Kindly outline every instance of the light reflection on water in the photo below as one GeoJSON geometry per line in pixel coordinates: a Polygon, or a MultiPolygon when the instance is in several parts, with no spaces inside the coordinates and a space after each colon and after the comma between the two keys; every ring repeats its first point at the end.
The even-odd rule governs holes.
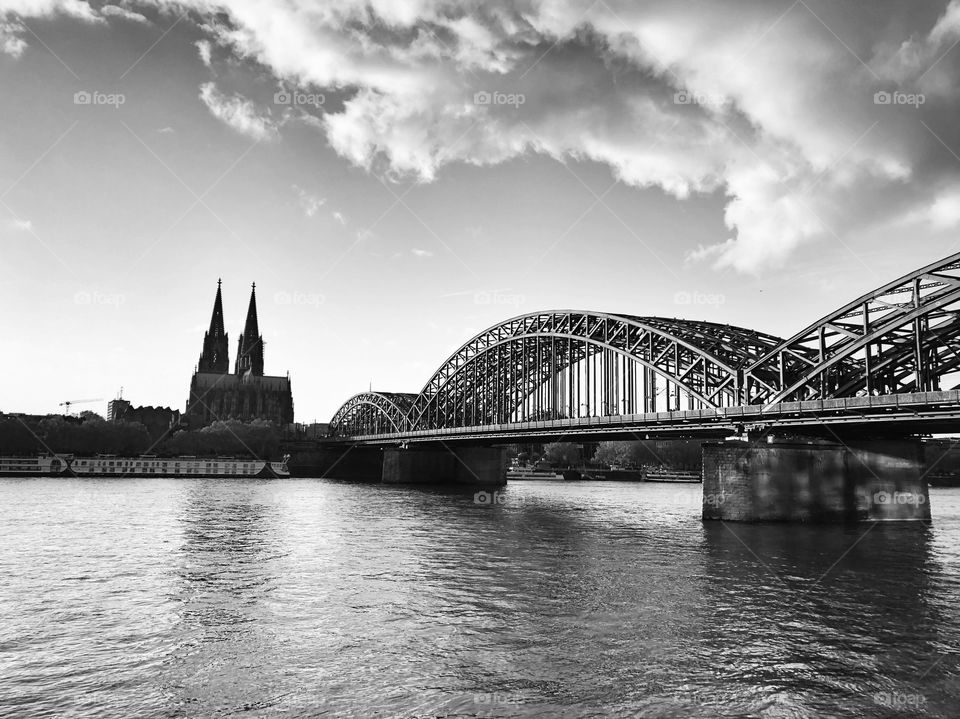
{"type": "Polygon", "coordinates": [[[476,505],[473,493],[302,480],[99,480],[25,479],[0,483],[0,716],[81,716],[422,716],[869,717],[898,716],[955,717],[960,701],[960,489],[931,490],[933,526],[886,524],[845,526],[749,525],[700,522],[700,486],[602,483],[515,482],[488,504],[476,505]]]}

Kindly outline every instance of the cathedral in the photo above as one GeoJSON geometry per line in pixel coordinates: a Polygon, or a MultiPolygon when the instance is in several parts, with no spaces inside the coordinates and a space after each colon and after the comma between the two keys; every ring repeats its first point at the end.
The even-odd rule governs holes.
{"type": "Polygon", "coordinates": [[[221,284],[219,279],[210,326],[204,337],[203,349],[190,385],[190,393],[182,423],[192,427],[201,427],[218,420],[234,419],[243,421],[266,419],[283,426],[293,423],[293,403],[290,377],[264,376],[264,357],[263,340],[258,327],[255,288],[253,284],[244,330],[239,340],[233,374],[229,370],[228,336],[224,329],[221,284]]]}

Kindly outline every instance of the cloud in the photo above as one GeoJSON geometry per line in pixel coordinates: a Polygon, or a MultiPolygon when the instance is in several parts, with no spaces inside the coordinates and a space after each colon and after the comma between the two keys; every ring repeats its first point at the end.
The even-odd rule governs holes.
{"type": "MultiPolygon", "coordinates": [[[[278,85],[332,91],[339,96],[316,122],[332,148],[355,165],[383,175],[432,182],[450,162],[489,166],[536,152],[563,162],[592,161],[606,164],[618,180],[636,188],[655,188],[681,199],[709,192],[725,197],[725,228],[705,248],[685,247],[692,259],[753,273],[784,264],[800,247],[918,218],[933,229],[960,225],[960,214],[943,195],[960,180],[960,127],[953,121],[960,109],[960,52],[950,50],[960,38],[960,0],[923,3],[889,0],[854,3],[769,3],[756,0],[717,0],[695,6],[673,0],[631,1],[552,0],[519,4],[502,0],[466,5],[423,0],[340,0],[334,3],[259,3],[246,0],[186,0],[177,6],[193,10],[209,46],[267,69],[278,85]]],[[[243,96],[221,94],[208,82],[200,95],[216,116],[252,138],[275,139],[279,125],[243,96]]],[[[5,15],[64,12],[88,19],[100,16],[81,0],[0,0],[5,15]]]]}
{"type": "Polygon", "coordinates": [[[347,219],[342,213],[338,211],[333,211],[332,216],[337,222],[343,226],[347,225],[347,219]]]}
{"type": "Polygon", "coordinates": [[[333,5],[289,7],[280,14],[251,3],[225,2],[233,26],[221,28],[216,41],[271,68],[277,78],[354,90],[339,110],[322,116],[328,142],[344,158],[371,171],[431,182],[447,163],[494,164],[534,152],[565,161],[592,160],[606,164],[623,183],[637,187],[656,187],[678,198],[719,191],[727,198],[724,216],[729,233],[702,249],[690,248],[690,257],[752,273],[784,264],[797,248],[895,220],[932,201],[930,190],[960,171],[960,163],[944,162],[922,120],[960,149],[951,118],[960,107],[956,60],[949,55],[929,69],[960,35],[960,3],[955,1],[917,11],[913,4],[879,0],[884,12],[799,3],[790,8],[767,3],[721,0],[697,8],[671,1],[548,2],[520,9],[507,2],[486,3],[482,12],[428,2],[345,2],[333,5]],[[876,91],[926,92],[939,100],[920,107],[876,105],[876,91]]]}
{"type": "Polygon", "coordinates": [[[104,16],[120,18],[129,21],[144,24],[150,24],[150,21],[143,15],[127,8],[116,5],[104,5],[100,10],[100,14],[104,16]]]}
{"type": "Polygon", "coordinates": [[[429,257],[433,257],[434,253],[430,251],[417,248],[412,248],[411,253],[417,257],[424,258],[429,257]]]}
{"type": "Polygon", "coordinates": [[[278,133],[276,124],[268,117],[260,113],[253,102],[239,95],[225,95],[218,91],[213,82],[208,82],[201,85],[200,98],[216,118],[220,120],[239,133],[250,137],[258,141],[269,141],[277,139],[278,133]]]}
{"type": "Polygon", "coordinates": [[[18,34],[25,31],[22,25],[16,22],[8,22],[0,21],[0,51],[15,58],[19,58],[27,47],[27,43],[18,34]]]}
{"type": "Polygon", "coordinates": [[[326,203],[326,199],[318,197],[295,185],[291,187],[297,194],[299,203],[306,216],[310,218],[314,217],[319,209],[326,203]]]}
{"type": "Polygon", "coordinates": [[[202,61],[207,68],[211,67],[211,56],[212,48],[211,43],[207,40],[200,40],[195,43],[202,61]]]}

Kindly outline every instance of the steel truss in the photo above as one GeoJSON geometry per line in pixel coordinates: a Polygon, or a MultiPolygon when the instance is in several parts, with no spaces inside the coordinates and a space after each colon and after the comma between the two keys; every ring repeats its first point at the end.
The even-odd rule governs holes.
{"type": "Polygon", "coordinates": [[[623,414],[664,409],[719,407],[738,403],[739,379],[736,367],[759,357],[783,340],[745,329],[709,323],[575,311],[533,313],[511,319],[477,335],[452,354],[419,393],[409,414],[411,428],[428,429],[544,419],[623,414]]]}
{"type": "Polygon", "coordinates": [[[818,321],[787,340],[743,328],[708,322],[567,310],[533,313],[513,318],[479,333],[450,356],[417,394],[366,392],[349,399],[330,422],[340,437],[681,410],[839,398],[861,395],[937,391],[944,375],[960,371],[960,252],[908,274],[863,296],[818,321]]]}
{"type": "Polygon", "coordinates": [[[747,367],[744,372],[744,404],[850,397],[859,394],[884,394],[939,390],[942,376],[960,368],[960,252],[913,272],[862,296],[814,323],[778,346],[747,367]]]}
{"type": "Polygon", "coordinates": [[[340,436],[350,436],[366,434],[384,434],[409,431],[407,414],[417,395],[406,393],[367,392],[355,395],[345,402],[331,420],[331,429],[340,436]]]}

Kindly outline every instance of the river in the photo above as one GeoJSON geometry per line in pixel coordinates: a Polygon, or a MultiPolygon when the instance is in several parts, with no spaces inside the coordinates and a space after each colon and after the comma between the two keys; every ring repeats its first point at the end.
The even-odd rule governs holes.
{"type": "Polygon", "coordinates": [[[514,717],[960,717],[960,489],[931,489],[932,523],[831,526],[704,524],[700,519],[700,485],[517,481],[495,495],[319,480],[41,479],[0,479],[0,716],[7,717],[514,717]]]}

